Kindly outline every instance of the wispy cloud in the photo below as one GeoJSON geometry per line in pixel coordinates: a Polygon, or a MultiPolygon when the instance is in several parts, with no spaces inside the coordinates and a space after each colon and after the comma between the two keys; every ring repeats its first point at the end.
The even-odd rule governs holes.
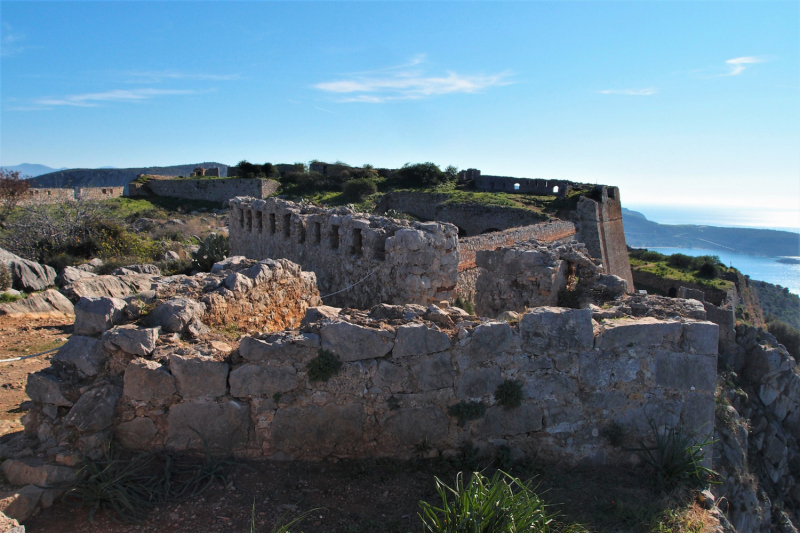
{"type": "Polygon", "coordinates": [[[9,57],[20,53],[29,49],[39,48],[40,47],[25,44],[26,36],[24,33],[17,31],[8,23],[3,20],[2,27],[2,37],[0,40],[0,57],[9,57]]]}
{"type": "Polygon", "coordinates": [[[425,55],[418,55],[406,63],[377,70],[352,73],[341,79],[314,84],[314,88],[325,92],[341,95],[338,102],[351,102],[380,103],[401,100],[410,100],[455,93],[477,93],[489,88],[512,84],[508,72],[489,75],[461,75],[454,72],[448,72],[444,75],[429,75],[421,66],[425,61],[425,55]]]}
{"type": "Polygon", "coordinates": [[[747,56],[726,60],[725,63],[729,66],[730,70],[725,76],[733,76],[741,74],[746,69],[746,65],[761,63],[767,61],[763,58],[752,56],[747,56]]]}
{"type": "Polygon", "coordinates": [[[658,89],[650,87],[652,88],[630,89],[616,89],[602,90],[598,93],[605,94],[616,94],[620,95],[641,96],[648,96],[653,95],[658,93],[658,89]]]}
{"type": "Polygon", "coordinates": [[[320,107],[314,106],[314,108],[321,111],[339,116],[341,116],[340,114],[320,107]]]}
{"type": "Polygon", "coordinates": [[[162,71],[130,71],[125,73],[128,78],[128,83],[159,83],[166,80],[185,80],[208,81],[227,81],[244,79],[238,74],[221,74],[193,73],[170,70],[162,71]]]}
{"type": "Polygon", "coordinates": [[[199,93],[195,90],[171,90],[146,88],[148,89],[121,90],[117,90],[95,93],[89,93],[73,95],[69,95],[62,97],[49,97],[34,99],[33,106],[40,108],[48,108],[56,106],[95,107],[105,102],[136,102],[162,96],[189,95],[199,93]]]}

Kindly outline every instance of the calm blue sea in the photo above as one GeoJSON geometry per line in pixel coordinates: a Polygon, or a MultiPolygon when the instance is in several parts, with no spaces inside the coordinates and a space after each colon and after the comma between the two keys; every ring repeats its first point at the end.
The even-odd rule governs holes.
{"type": "Polygon", "coordinates": [[[700,206],[682,206],[643,204],[624,204],[623,207],[642,213],[647,219],[660,224],[679,225],[683,224],[704,225],[723,227],[736,227],[780,230],[800,233],[800,209],[782,209],[776,208],[764,209],[760,208],[700,206]]]}
{"type": "Polygon", "coordinates": [[[690,256],[717,255],[723,263],[736,268],[744,274],[748,275],[753,279],[788,287],[790,292],[800,295],[800,264],[788,264],[778,263],[775,258],[746,255],[716,250],[673,248],[647,248],[665,254],[681,253],[690,256]]]}

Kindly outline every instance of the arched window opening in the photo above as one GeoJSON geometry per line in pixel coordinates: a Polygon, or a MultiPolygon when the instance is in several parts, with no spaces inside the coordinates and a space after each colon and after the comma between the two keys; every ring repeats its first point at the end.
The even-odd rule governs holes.
{"type": "Polygon", "coordinates": [[[559,188],[558,186],[554,186],[552,190],[553,193],[557,193],[559,192],[559,188]]]}
{"type": "Polygon", "coordinates": [[[514,183],[514,189],[515,191],[519,191],[520,189],[520,183],[514,183]]]}

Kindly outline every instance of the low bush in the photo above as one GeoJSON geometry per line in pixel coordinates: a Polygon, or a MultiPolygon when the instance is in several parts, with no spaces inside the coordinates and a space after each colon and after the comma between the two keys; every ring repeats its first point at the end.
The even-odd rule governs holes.
{"type": "Polygon", "coordinates": [[[306,369],[308,377],[310,382],[323,381],[327,381],[333,376],[338,373],[342,366],[342,363],[337,356],[328,350],[320,349],[317,356],[308,362],[306,369]]]}
{"type": "Polygon", "coordinates": [[[664,261],[668,257],[663,254],[645,249],[631,249],[629,252],[629,256],[632,258],[642,260],[640,261],[653,262],[664,261]]]}
{"type": "Polygon", "coordinates": [[[377,185],[372,180],[364,178],[359,178],[346,181],[342,188],[342,194],[347,201],[354,202],[359,202],[367,196],[374,194],[378,191],[377,185]]]}
{"type": "Polygon", "coordinates": [[[512,380],[506,380],[499,385],[494,393],[494,396],[498,404],[502,405],[506,411],[519,407],[522,403],[523,395],[522,384],[520,381],[512,380]]]}
{"type": "Polygon", "coordinates": [[[667,264],[673,267],[680,269],[688,269],[692,265],[693,261],[693,257],[683,254],[678,253],[670,255],[666,258],[667,264]]]}
{"type": "Polygon", "coordinates": [[[488,533],[517,532],[544,533],[556,530],[555,513],[550,512],[542,499],[531,489],[530,484],[498,470],[491,479],[478,472],[473,472],[468,482],[464,482],[463,473],[458,473],[454,487],[448,486],[437,477],[434,482],[441,502],[435,505],[424,501],[420,502],[423,531],[427,533],[488,533]]]}
{"type": "Polygon", "coordinates": [[[0,303],[11,303],[24,298],[25,296],[12,294],[5,292],[2,293],[0,293],[0,303]]]}
{"type": "Polygon", "coordinates": [[[800,330],[797,329],[782,321],[778,320],[773,317],[768,317],[767,327],[769,332],[773,334],[778,341],[785,346],[787,350],[796,360],[800,361],[800,330]]]}
{"type": "Polygon", "coordinates": [[[460,296],[456,298],[456,299],[453,305],[465,311],[471,315],[475,315],[474,304],[470,300],[464,299],[460,296]]]}
{"type": "Polygon", "coordinates": [[[12,282],[12,277],[11,272],[8,266],[4,263],[0,263],[0,291],[5,291],[11,288],[12,282]]]}

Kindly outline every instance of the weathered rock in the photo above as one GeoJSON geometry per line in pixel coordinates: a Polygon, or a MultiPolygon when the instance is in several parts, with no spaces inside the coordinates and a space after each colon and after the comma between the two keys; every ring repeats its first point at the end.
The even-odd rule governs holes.
{"type": "Polygon", "coordinates": [[[97,374],[103,365],[107,357],[102,348],[102,344],[96,339],[75,334],[71,336],[67,342],[55,354],[52,361],[64,364],[76,368],[83,376],[93,376],[97,374]]]}
{"type": "Polygon", "coordinates": [[[155,264],[136,264],[134,265],[129,265],[125,267],[118,268],[113,274],[119,276],[134,274],[145,274],[155,276],[161,276],[161,271],[155,264]]]}
{"type": "Polygon", "coordinates": [[[409,455],[414,452],[414,447],[425,442],[434,447],[440,444],[448,435],[450,422],[448,418],[440,409],[432,408],[413,408],[409,407],[390,412],[383,423],[383,438],[394,440],[407,447],[409,455]]]}
{"type": "Polygon", "coordinates": [[[334,453],[343,453],[359,445],[362,439],[363,425],[366,415],[361,405],[352,403],[343,405],[328,404],[324,406],[310,405],[304,408],[291,407],[278,410],[270,427],[269,440],[271,448],[288,454],[307,448],[314,450],[316,456],[322,458],[334,453]]]}
{"type": "Polygon", "coordinates": [[[513,311],[505,311],[497,316],[497,320],[501,321],[510,322],[518,322],[520,319],[520,313],[513,311]]]}
{"type": "Polygon", "coordinates": [[[479,367],[465,369],[460,377],[456,386],[456,396],[461,399],[480,398],[488,394],[493,394],[502,381],[500,369],[496,367],[485,368],[479,367]]]}
{"type": "Polygon", "coordinates": [[[687,322],[683,324],[683,340],[685,344],[684,349],[690,353],[714,355],[718,353],[719,337],[719,325],[709,322],[687,322]]]}
{"type": "Polygon", "coordinates": [[[603,329],[597,339],[595,346],[602,350],[626,350],[634,346],[640,349],[652,346],[658,346],[667,343],[677,343],[681,340],[682,326],[681,321],[673,320],[662,321],[648,316],[643,318],[625,318],[603,323],[603,329]]]}
{"type": "Polygon", "coordinates": [[[64,420],[67,425],[75,428],[82,433],[92,433],[101,431],[112,426],[115,406],[118,398],[121,394],[120,390],[113,386],[107,385],[85,392],[71,409],[64,420]]]}
{"type": "Polygon", "coordinates": [[[157,436],[158,431],[156,426],[150,418],[144,417],[137,417],[130,421],[121,423],[115,426],[115,438],[121,445],[127,448],[137,450],[145,450],[149,448],[153,439],[157,436]]]}
{"type": "Polygon", "coordinates": [[[179,261],[180,259],[180,255],[176,252],[172,250],[167,250],[161,257],[161,261],[166,262],[172,262],[179,261]]]}
{"type": "Polygon", "coordinates": [[[94,298],[106,297],[107,298],[123,298],[134,293],[129,286],[122,281],[119,277],[110,275],[101,275],[93,277],[79,279],[63,287],[64,294],[73,302],[77,302],[81,297],[94,298]]]}
{"type": "Polygon", "coordinates": [[[340,308],[328,306],[309,307],[301,323],[301,328],[303,331],[318,332],[321,322],[325,320],[331,320],[336,318],[341,310],[340,308]]]}
{"type": "Polygon", "coordinates": [[[35,485],[41,487],[51,487],[68,486],[76,480],[76,470],[65,466],[49,464],[37,458],[24,458],[20,459],[6,459],[0,468],[8,481],[13,485],[21,486],[26,485],[35,485]]]}
{"type": "Polygon", "coordinates": [[[599,275],[592,285],[592,289],[603,292],[608,296],[614,297],[624,294],[628,292],[628,284],[626,280],[616,275],[604,275],[599,275]]]}
{"type": "Polygon", "coordinates": [[[447,334],[438,330],[430,328],[420,323],[410,323],[402,326],[398,328],[394,347],[392,351],[392,356],[396,358],[414,355],[425,355],[431,353],[441,352],[450,348],[451,344],[450,340],[447,334]]]}
{"type": "Polygon", "coordinates": [[[0,512],[0,533],[25,533],[25,530],[24,526],[20,526],[19,522],[15,519],[9,517],[2,512],[0,512]]]}
{"type": "Polygon", "coordinates": [[[271,396],[276,393],[284,393],[296,388],[298,384],[297,371],[293,366],[262,366],[251,364],[246,364],[230,372],[230,395],[239,398],[266,396],[271,396]]]}
{"type": "Polygon", "coordinates": [[[470,343],[467,348],[467,353],[472,360],[476,362],[480,362],[490,359],[506,350],[509,346],[512,338],[510,325],[506,322],[487,322],[475,328],[470,343]]]}
{"type": "Polygon", "coordinates": [[[273,271],[268,265],[260,262],[244,271],[244,275],[252,280],[253,285],[259,285],[268,281],[273,278],[273,271]]]}
{"type": "Polygon", "coordinates": [[[448,313],[437,306],[432,304],[428,309],[424,316],[425,319],[435,323],[443,327],[450,328],[454,326],[454,324],[448,313]]]}
{"type": "Polygon", "coordinates": [[[5,315],[18,318],[29,318],[62,317],[74,315],[74,309],[72,304],[67,298],[57,291],[52,289],[49,289],[40,293],[33,294],[19,301],[4,304],[0,304],[0,316],[5,315]]]}
{"type": "Polygon", "coordinates": [[[231,272],[225,279],[225,286],[229,289],[235,292],[247,292],[253,288],[253,281],[248,277],[243,274],[236,272],[231,272]]]}
{"type": "Polygon", "coordinates": [[[524,351],[537,355],[543,355],[567,352],[579,353],[591,350],[594,342],[594,337],[591,313],[590,309],[571,309],[551,307],[543,307],[530,310],[523,315],[519,326],[524,351]]]}
{"type": "Polygon", "coordinates": [[[283,336],[268,342],[246,336],[242,338],[239,347],[239,353],[246,361],[257,362],[270,360],[278,357],[292,359],[303,362],[315,357],[321,344],[319,336],[311,333],[305,333],[298,336],[283,336]]]}
{"type": "Polygon", "coordinates": [[[61,287],[71,284],[80,279],[94,277],[97,275],[92,272],[71,266],[66,266],[56,279],[57,285],[61,287]]]}
{"type": "Polygon", "coordinates": [[[41,291],[54,284],[56,276],[55,270],[47,265],[42,265],[36,262],[24,259],[12,253],[0,248],[0,262],[6,264],[10,271],[12,278],[12,285],[15,289],[26,292],[41,291]]]}
{"type": "Polygon", "coordinates": [[[170,332],[183,332],[186,327],[196,318],[201,319],[205,310],[205,305],[188,298],[172,298],[154,309],[147,319],[149,325],[153,327],[161,327],[163,331],[170,332]]]}
{"type": "Polygon", "coordinates": [[[159,333],[159,328],[139,328],[133,325],[118,326],[106,333],[103,338],[104,342],[112,344],[112,348],[118,348],[129,354],[144,356],[151,354],[155,348],[159,333]]]}
{"type": "Polygon", "coordinates": [[[184,400],[203,398],[212,398],[224,396],[227,391],[228,363],[218,362],[211,357],[200,356],[192,357],[173,354],[170,357],[170,370],[177,380],[178,392],[184,400]]]}
{"type": "Polygon", "coordinates": [[[195,449],[203,449],[206,445],[213,450],[233,450],[247,443],[249,435],[250,409],[248,405],[234,401],[213,402],[209,401],[197,400],[174,405],[170,408],[168,416],[168,432],[167,447],[174,450],[195,449]]]}
{"type": "Polygon", "coordinates": [[[450,358],[449,352],[443,352],[425,357],[418,363],[412,367],[412,372],[416,378],[419,390],[422,391],[429,391],[452,387],[454,382],[455,374],[450,358]]]}
{"type": "Polygon", "coordinates": [[[224,270],[233,270],[237,267],[243,264],[247,264],[249,260],[243,256],[232,256],[216,263],[212,266],[211,273],[213,274],[222,272],[224,270]]]}
{"type": "Polygon", "coordinates": [[[105,332],[113,326],[121,321],[124,315],[123,312],[126,306],[125,302],[118,298],[96,297],[81,297],[75,307],[75,321],[74,332],[78,335],[94,335],[105,332]]]}
{"type": "Polygon", "coordinates": [[[657,385],[669,388],[688,390],[695,390],[714,391],[716,374],[716,356],[698,355],[682,353],[673,353],[659,350],[656,354],[655,380],[657,385]]]}
{"type": "Polygon", "coordinates": [[[394,393],[402,391],[404,387],[404,383],[410,373],[405,366],[398,365],[386,360],[380,360],[373,379],[373,383],[375,386],[394,393]]]}
{"type": "Polygon", "coordinates": [[[390,332],[383,330],[369,328],[346,322],[339,321],[326,324],[321,328],[320,333],[322,348],[333,352],[346,362],[382,357],[391,351],[394,345],[394,335],[390,332]]]}
{"type": "MultiPolygon", "coordinates": [[[[21,523],[25,522],[32,516],[41,497],[45,489],[32,485],[28,485],[17,490],[0,494],[0,510],[4,515],[21,523]]],[[[24,532],[24,527],[20,529],[24,532]]]]}
{"type": "Polygon", "coordinates": [[[67,400],[63,395],[61,391],[59,382],[57,378],[51,375],[40,372],[29,374],[25,390],[29,397],[35,402],[59,406],[69,407],[73,404],[67,400]]]}
{"type": "Polygon", "coordinates": [[[198,318],[193,318],[186,327],[185,330],[186,333],[189,337],[196,338],[206,334],[210,332],[210,329],[198,318]]]}
{"type": "Polygon", "coordinates": [[[161,365],[155,361],[150,361],[140,358],[132,361],[127,365],[124,376],[124,395],[133,399],[146,402],[162,402],[171,398],[177,391],[174,377],[161,365]]]}
{"type": "Polygon", "coordinates": [[[529,403],[525,403],[521,406],[511,410],[505,410],[503,407],[495,406],[488,408],[479,426],[479,432],[485,435],[493,435],[510,436],[517,435],[534,431],[540,431],[543,427],[543,410],[538,406],[529,403]]]}

